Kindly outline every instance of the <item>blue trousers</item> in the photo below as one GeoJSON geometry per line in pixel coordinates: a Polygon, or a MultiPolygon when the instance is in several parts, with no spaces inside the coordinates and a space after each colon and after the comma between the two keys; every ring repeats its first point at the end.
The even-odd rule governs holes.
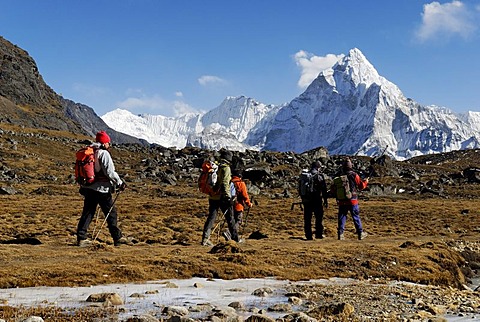
{"type": "Polygon", "coordinates": [[[355,205],[339,205],[338,214],[338,234],[340,235],[344,233],[345,227],[348,212],[350,212],[353,220],[356,231],[356,232],[359,236],[361,234],[363,230],[359,212],[359,205],[357,204],[355,205]]]}

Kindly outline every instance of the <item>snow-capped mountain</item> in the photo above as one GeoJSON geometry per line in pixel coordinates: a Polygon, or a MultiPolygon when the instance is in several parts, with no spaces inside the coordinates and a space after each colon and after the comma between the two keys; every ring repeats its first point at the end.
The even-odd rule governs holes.
{"type": "Polygon", "coordinates": [[[322,72],[301,95],[282,106],[266,105],[246,97],[228,97],[216,108],[204,114],[189,114],[174,118],[149,115],[136,115],[124,110],[115,110],[106,114],[102,118],[108,125],[118,131],[166,146],[197,146],[210,149],[218,149],[222,147],[233,150],[255,149],[302,152],[321,146],[326,147],[331,154],[353,154],[374,155],[386,148],[386,153],[397,159],[404,159],[423,154],[480,147],[480,112],[456,114],[446,108],[434,106],[421,106],[413,100],[405,97],[397,86],[378,74],[372,65],[358,49],[354,48],[331,68],[322,72]]]}
{"type": "Polygon", "coordinates": [[[266,138],[265,150],[291,151],[300,152],[324,145],[331,154],[356,154],[373,155],[386,148],[386,153],[398,159],[407,158],[423,154],[479,147],[480,136],[473,124],[478,114],[472,112],[467,116],[458,115],[447,109],[434,106],[422,106],[404,96],[397,86],[379,75],[375,69],[358,49],[353,49],[330,69],[323,71],[301,95],[279,111],[266,138]]]}
{"type": "Polygon", "coordinates": [[[244,96],[238,97],[228,97],[216,108],[204,114],[187,114],[177,117],[167,117],[159,115],[135,115],[126,110],[117,109],[103,115],[102,119],[110,126],[116,130],[124,133],[128,133],[139,138],[168,147],[173,146],[179,147],[196,146],[208,149],[215,149],[226,148],[232,150],[244,151],[246,149],[260,149],[259,143],[263,142],[265,137],[264,129],[268,129],[268,125],[263,124],[265,120],[271,120],[280,107],[272,105],[266,105],[244,96]]]}

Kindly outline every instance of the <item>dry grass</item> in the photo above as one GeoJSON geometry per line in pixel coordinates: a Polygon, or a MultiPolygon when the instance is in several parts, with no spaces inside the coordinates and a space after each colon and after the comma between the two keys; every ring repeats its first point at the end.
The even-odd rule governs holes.
{"type": "MultiPolygon", "coordinates": [[[[80,215],[83,201],[70,177],[73,167],[73,155],[79,145],[72,144],[73,134],[15,128],[1,124],[4,133],[0,137],[1,165],[14,170],[19,180],[11,184],[4,182],[0,186],[12,186],[20,193],[13,195],[0,195],[0,241],[4,242],[17,238],[38,238],[42,245],[0,244],[0,287],[55,286],[82,286],[94,284],[130,282],[198,276],[229,279],[270,276],[293,280],[315,279],[338,276],[365,279],[373,277],[459,287],[465,280],[460,268],[464,265],[464,260],[451,246],[461,241],[478,242],[480,199],[405,196],[385,198],[363,198],[361,202],[361,214],[365,230],[371,235],[364,241],[356,241],[351,219],[347,221],[346,241],[336,241],[336,209],[333,199],[325,217],[326,240],[303,241],[303,217],[300,208],[290,209],[293,198],[273,199],[266,194],[255,196],[259,204],[250,211],[245,236],[257,230],[269,237],[265,239],[250,239],[236,248],[220,243],[218,253],[200,245],[201,233],[207,209],[207,199],[196,190],[194,180],[181,181],[174,187],[150,180],[135,181],[142,159],[149,156],[131,154],[123,157],[116,149],[112,151],[119,173],[129,180],[129,189],[118,197],[117,203],[120,226],[126,236],[136,243],[132,246],[113,247],[105,227],[95,247],[85,249],[74,246],[76,225],[80,215]],[[469,210],[468,214],[461,213],[465,208],[469,210]]],[[[463,189],[478,190],[477,185],[450,188],[463,189]]]]}

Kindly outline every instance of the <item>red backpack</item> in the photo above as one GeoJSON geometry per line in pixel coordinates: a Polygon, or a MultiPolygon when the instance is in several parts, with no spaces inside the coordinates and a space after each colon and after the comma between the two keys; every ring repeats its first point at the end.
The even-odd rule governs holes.
{"type": "Polygon", "coordinates": [[[94,160],[94,155],[95,151],[93,147],[89,146],[85,146],[76,152],[75,173],[75,181],[82,185],[87,185],[91,184],[95,181],[94,160]]]}
{"type": "Polygon", "coordinates": [[[202,165],[202,171],[199,177],[198,182],[198,187],[200,192],[210,195],[215,195],[216,193],[214,189],[214,186],[217,180],[217,173],[218,166],[213,162],[209,161],[205,161],[202,165]]]}

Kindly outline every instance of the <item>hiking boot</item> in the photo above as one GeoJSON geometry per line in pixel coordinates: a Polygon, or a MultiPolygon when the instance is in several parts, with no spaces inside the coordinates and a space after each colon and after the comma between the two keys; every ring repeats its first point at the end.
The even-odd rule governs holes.
{"type": "Polygon", "coordinates": [[[318,239],[323,239],[327,236],[323,234],[318,236],[316,234],[315,238],[318,239]]]}
{"type": "Polygon", "coordinates": [[[338,234],[338,240],[345,240],[344,234],[342,233],[340,234],[338,234]]]}
{"type": "Polygon", "coordinates": [[[118,247],[123,244],[125,245],[130,243],[129,242],[127,238],[123,237],[122,237],[119,239],[114,241],[114,246],[116,247],[118,247]]]}
{"type": "Polygon", "coordinates": [[[365,239],[368,235],[369,234],[365,232],[361,232],[358,236],[358,239],[361,240],[365,239]]]}
{"type": "Polygon", "coordinates": [[[82,240],[78,240],[77,242],[77,246],[80,247],[88,247],[92,245],[94,243],[90,240],[88,239],[84,239],[82,240]]]}
{"type": "Polygon", "coordinates": [[[202,240],[201,245],[206,246],[213,246],[213,243],[208,239],[204,239],[206,240],[202,240]]]}
{"type": "Polygon", "coordinates": [[[226,241],[228,241],[232,239],[231,236],[231,235],[229,231],[224,231],[222,234],[226,241]]]}

